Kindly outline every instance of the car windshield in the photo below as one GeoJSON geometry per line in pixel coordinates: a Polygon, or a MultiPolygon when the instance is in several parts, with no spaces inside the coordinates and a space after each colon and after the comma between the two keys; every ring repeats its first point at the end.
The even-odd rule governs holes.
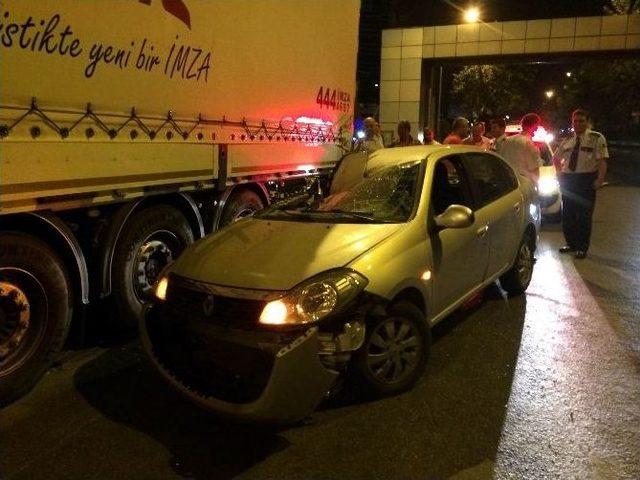
{"type": "Polygon", "coordinates": [[[315,199],[311,196],[298,197],[278,204],[258,214],[257,218],[274,218],[290,220],[342,223],[399,223],[408,221],[411,216],[418,196],[417,191],[421,161],[383,167],[356,181],[349,187],[320,200],[315,199]]]}

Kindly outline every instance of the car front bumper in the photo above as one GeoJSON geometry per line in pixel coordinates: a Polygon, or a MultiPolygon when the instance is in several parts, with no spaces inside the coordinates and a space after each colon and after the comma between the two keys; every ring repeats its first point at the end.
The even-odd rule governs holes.
{"type": "Polygon", "coordinates": [[[148,308],[141,324],[141,337],[144,348],[154,366],[171,386],[197,404],[225,416],[250,422],[289,423],[302,419],[312,413],[336,381],[338,373],[324,367],[318,356],[319,344],[317,327],[296,333],[283,333],[264,331],[233,330],[228,327],[207,323],[198,318],[175,318],[170,309],[160,304],[148,308]]]}

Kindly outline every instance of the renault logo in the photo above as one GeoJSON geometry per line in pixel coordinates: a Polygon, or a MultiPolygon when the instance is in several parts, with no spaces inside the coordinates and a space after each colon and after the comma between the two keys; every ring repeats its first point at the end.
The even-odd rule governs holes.
{"type": "Polygon", "coordinates": [[[214,296],[212,295],[208,295],[205,299],[202,304],[204,314],[208,317],[212,315],[214,308],[214,296]]]}

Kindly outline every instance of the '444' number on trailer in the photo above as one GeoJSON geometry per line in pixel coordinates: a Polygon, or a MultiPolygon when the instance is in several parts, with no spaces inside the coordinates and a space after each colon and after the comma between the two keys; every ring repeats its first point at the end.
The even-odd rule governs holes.
{"type": "Polygon", "coordinates": [[[320,87],[316,99],[316,103],[320,105],[320,108],[323,108],[348,112],[350,107],[350,94],[336,89],[320,87]]]}

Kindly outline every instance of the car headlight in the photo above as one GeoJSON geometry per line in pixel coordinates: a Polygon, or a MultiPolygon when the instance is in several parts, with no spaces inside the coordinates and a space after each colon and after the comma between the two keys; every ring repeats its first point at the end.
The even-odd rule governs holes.
{"type": "Polygon", "coordinates": [[[298,325],[314,323],[337,311],[352,300],[364,289],[368,282],[366,278],[353,270],[345,269],[337,269],[324,272],[310,279],[295,287],[281,298],[268,302],[262,312],[258,323],[265,325],[298,325]]]}
{"type": "Polygon", "coordinates": [[[538,190],[540,195],[544,196],[548,196],[557,193],[559,189],[559,184],[556,178],[547,177],[543,177],[538,180],[538,190]]]}

